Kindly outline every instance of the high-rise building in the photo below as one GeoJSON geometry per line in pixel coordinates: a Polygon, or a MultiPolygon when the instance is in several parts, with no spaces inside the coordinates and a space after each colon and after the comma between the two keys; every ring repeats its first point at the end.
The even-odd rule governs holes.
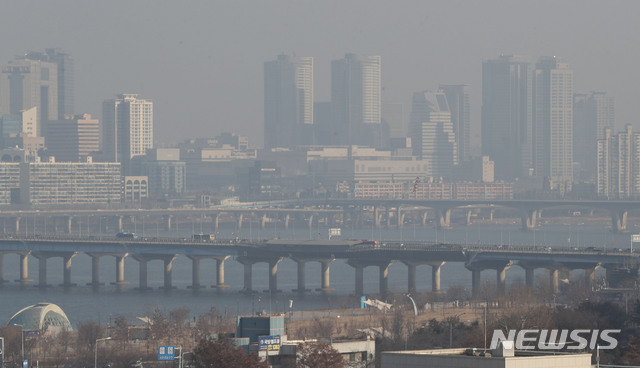
{"type": "Polygon", "coordinates": [[[333,127],[330,134],[334,139],[333,144],[366,145],[376,147],[383,146],[384,133],[381,127],[381,56],[367,56],[352,54],[346,54],[344,59],[331,61],[331,87],[332,119],[333,127]]]}
{"type": "Polygon", "coordinates": [[[596,164],[597,158],[596,141],[604,138],[605,127],[614,130],[615,118],[615,113],[614,98],[603,92],[592,92],[589,94],[574,94],[573,137],[573,148],[574,162],[578,162],[580,169],[580,177],[575,179],[584,182],[594,182],[596,175],[596,164]]]}
{"type": "Polygon", "coordinates": [[[451,119],[457,144],[457,157],[460,162],[467,162],[471,160],[470,143],[471,134],[470,129],[470,118],[471,114],[470,107],[470,87],[467,85],[440,85],[439,88],[445,93],[451,112],[451,119]]]}
{"type": "Polygon", "coordinates": [[[47,155],[55,157],[57,162],[79,162],[86,161],[86,157],[100,149],[100,134],[99,121],[92,118],[90,114],[84,114],[82,115],[68,115],[62,120],[57,120],[49,121],[45,131],[45,135],[47,150],[47,155]]]}
{"type": "Polygon", "coordinates": [[[128,175],[128,163],[133,157],[145,155],[147,150],[153,148],[154,142],[153,104],[151,100],[138,98],[138,94],[121,94],[115,99],[103,101],[103,118],[102,149],[106,160],[119,162],[123,163],[123,170],[128,175]]]}
{"type": "Polygon", "coordinates": [[[36,134],[42,134],[42,125],[49,120],[56,120],[58,116],[58,66],[51,62],[23,58],[9,61],[1,66],[0,83],[0,114],[19,114],[24,110],[36,107],[38,112],[36,134]]]}
{"type": "Polygon", "coordinates": [[[38,60],[53,63],[57,65],[57,87],[58,105],[57,109],[58,115],[58,119],[64,119],[65,115],[74,114],[74,63],[73,59],[70,55],[63,52],[59,49],[53,48],[48,48],[43,52],[28,52],[24,58],[31,60],[38,60]]]}
{"type": "Polygon", "coordinates": [[[533,115],[534,145],[534,167],[536,176],[547,178],[550,182],[553,189],[568,189],[573,179],[573,72],[565,61],[555,57],[541,57],[537,63],[534,73],[533,115]]]}
{"type": "Polygon", "coordinates": [[[313,57],[301,57],[286,55],[279,55],[276,60],[264,62],[264,123],[265,149],[280,147],[291,148],[297,145],[306,145],[313,144],[314,127],[313,68],[313,57]]]}
{"type": "Polygon", "coordinates": [[[530,170],[533,166],[532,155],[532,73],[529,58],[524,56],[503,55],[495,59],[483,62],[482,83],[482,114],[481,123],[482,155],[488,155],[495,164],[495,175],[497,180],[509,180],[528,175],[530,170]]]}
{"type": "Polygon", "coordinates": [[[597,140],[597,193],[600,198],[609,199],[627,199],[640,197],[640,134],[632,132],[632,125],[626,125],[625,130],[613,136],[610,128],[604,128],[604,138],[597,140]]]}
{"type": "Polygon", "coordinates": [[[412,131],[411,138],[414,155],[423,160],[427,165],[427,176],[444,177],[449,177],[454,165],[458,164],[457,148],[450,110],[445,93],[441,90],[436,92],[426,91],[414,93],[413,98],[411,117],[411,127],[412,131]]]}
{"type": "Polygon", "coordinates": [[[389,131],[389,138],[407,138],[407,123],[405,119],[405,104],[401,103],[388,102],[382,104],[383,108],[381,114],[383,124],[387,124],[389,131]]]}

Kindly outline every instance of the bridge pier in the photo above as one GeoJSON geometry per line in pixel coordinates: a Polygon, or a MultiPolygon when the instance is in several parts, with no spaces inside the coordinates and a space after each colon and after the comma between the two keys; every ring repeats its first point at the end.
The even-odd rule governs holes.
{"type": "Polygon", "coordinates": [[[397,225],[399,229],[403,228],[404,227],[405,217],[405,212],[401,211],[400,206],[398,206],[396,218],[397,220],[397,225]]]}
{"type": "Polygon", "coordinates": [[[428,215],[428,211],[424,211],[422,215],[422,226],[425,227],[426,227],[427,223],[428,215]]]}
{"type": "Polygon", "coordinates": [[[72,232],[72,228],[74,216],[67,216],[66,219],[66,226],[65,231],[67,234],[71,234],[72,232]]]}
{"type": "Polygon", "coordinates": [[[451,227],[451,225],[450,218],[452,209],[443,208],[439,208],[436,210],[438,222],[437,223],[438,228],[443,229],[447,229],[451,227]]]}
{"type": "Polygon", "coordinates": [[[20,279],[15,281],[17,281],[24,285],[34,280],[28,278],[28,258],[32,251],[28,251],[30,252],[20,254],[20,279]]]}
{"type": "Polygon", "coordinates": [[[443,262],[429,262],[428,264],[431,266],[432,270],[432,292],[440,292],[441,288],[441,267],[447,262],[441,261],[443,262]]]}
{"type": "Polygon", "coordinates": [[[504,296],[506,291],[506,272],[509,268],[513,264],[510,262],[505,265],[501,267],[497,267],[496,269],[497,283],[497,291],[499,296],[504,296]]]}
{"type": "Polygon", "coordinates": [[[382,215],[378,206],[374,206],[373,211],[373,220],[375,228],[377,229],[381,228],[381,225],[382,215]]]}
{"type": "Polygon", "coordinates": [[[261,220],[261,228],[262,230],[266,229],[266,225],[268,220],[267,214],[265,213],[264,213],[261,220]]]}
{"type": "Polygon", "coordinates": [[[313,228],[313,224],[314,216],[312,213],[309,217],[308,222],[308,226],[309,230],[312,230],[313,228]]]}
{"type": "Polygon", "coordinates": [[[188,287],[195,291],[202,287],[200,281],[200,262],[203,257],[195,256],[189,256],[189,257],[192,261],[192,284],[188,287]]]}
{"type": "Polygon", "coordinates": [[[123,225],[123,216],[117,216],[116,219],[117,232],[122,232],[124,228],[123,225]]]}
{"type": "Polygon", "coordinates": [[[252,270],[253,262],[249,261],[243,261],[245,262],[240,262],[243,264],[244,268],[244,286],[242,292],[249,293],[253,292],[252,287],[252,270]]]}
{"type": "Polygon", "coordinates": [[[172,229],[172,220],[173,216],[171,215],[165,215],[164,217],[163,215],[164,230],[167,231],[171,231],[172,229]]]}
{"type": "Polygon", "coordinates": [[[292,290],[295,292],[302,293],[303,293],[307,291],[306,286],[306,274],[305,276],[306,268],[306,261],[297,259],[295,259],[295,260],[297,264],[297,289],[292,290]]]}
{"type": "Polygon", "coordinates": [[[62,286],[65,288],[68,288],[76,285],[71,283],[71,264],[72,260],[77,254],[77,252],[74,252],[63,256],[63,282],[62,286]]]}
{"type": "Polygon", "coordinates": [[[289,213],[288,212],[285,216],[284,221],[284,225],[285,229],[289,229],[289,227],[290,217],[291,217],[289,213]]]}
{"type": "Polygon", "coordinates": [[[335,290],[330,287],[330,263],[334,260],[332,259],[328,260],[320,260],[321,266],[321,286],[320,291],[327,292],[333,290],[335,290]]]}
{"type": "Polygon", "coordinates": [[[20,218],[19,216],[15,218],[15,227],[14,225],[15,234],[18,234],[20,231],[20,226],[21,216],[20,218]]]}
{"type": "Polygon", "coordinates": [[[228,287],[229,286],[225,284],[225,261],[231,256],[221,256],[219,257],[215,257],[216,261],[216,283],[215,287],[219,290],[224,289],[228,287]]]}
{"type": "Polygon", "coordinates": [[[480,295],[479,296],[481,284],[481,269],[473,268],[472,270],[471,268],[472,274],[472,299],[478,299],[480,295]]]}
{"type": "Polygon", "coordinates": [[[525,273],[525,285],[529,288],[533,288],[534,284],[534,276],[535,268],[533,267],[524,267],[525,273]]]}
{"type": "Polygon", "coordinates": [[[467,210],[466,213],[466,218],[465,216],[466,221],[465,225],[469,226],[470,224],[471,226],[471,220],[473,211],[471,210],[467,210]]]}
{"type": "Polygon", "coordinates": [[[535,230],[537,223],[538,209],[521,209],[521,222],[523,231],[531,231],[535,230]]]}
{"type": "Polygon", "coordinates": [[[116,279],[114,284],[118,286],[124,285],[129,283],[124,281],[124,261],[128,254],[126,253],[122,255],[116,255],[115,257],[116,269],[116,279]]]}
{"type": "Polygon", "coordinates": [[[407,266],[408,270],[408,285],[407,289],[409,293],[413,293],[415,294],[417,289],[416,286],[416,272],[417,264],[412,262],[404,262],[407,266]]]}
{"type": "Polygon", "coordinates": [[[364,293],[364,282],[363,284],[364,276],[364,266],[360,265],[356,265],[358,266],[354,266],[355,270],[355,294],[358,296],[362,296],[364,293]]]}
{"type": "Polygon", "coordinates": [[[95,288],[99,287],[103,283],[100,283],[100,278],[99,274],[100,270],[100,255],[96,254],[89,254],[91,253],[87,254],[91,257],[92,263],[92,282],[87,284],[92,286],[95,288]]]}
{"type": "Polygon", "coordinates": [[[220,215],[218,214],[211,214],[212,223],[214,231],[218,231],[219,229],[219,219],[220,215]]]}
{"type": "Polygon", "coordinates": [[[283,259],[281,258],[277,258],[269,261],[269,289],[268,291],[273,293],[279,291],[277,287],[277,269],[278,263],[283,259]]]}
{"type": "Polygon", "coordinates": [[[549,269],[550,273],[550,290],[555,294],[559,293],[559,269],[555,268],[549,269]]]}
{"type": "Polygon", "coordinates": [[[390,261],[378,265],[379,269],[379,292],[382,298],[388,294],[388,283],[389,267],[393,262],[394,261],[390,261]]]}
{"type": "Polygon", "coordinates": [[[146,260],[142,260],[136,259],[138,258],[134,256],[135,259],[138,260],[139,264],[139,285],[138,289],[142,291],[151,289],[148,286],[148,261],[146,260]]]}
{"type": "Polygon", "coordinates": [[[170,290],[173,288],[172,285],[172,265],[173,261],[177,258],[177,254],[172,256],[166,257],[163,258],[164,264],[164,284],[163,288],[166,290],[170,290]]]}
{"type": "Polygon", "coordinates": [[[244,218],[242,213],[240,213],[236,215],[237,225],[237,231],[239,232],[242,228],[243,218],[244,218]]]}
{"type": "Polygon", "coordinates": [[[38,260],[39,269],[38,280],[38,285],[36,285],[40,288],[45,288],[48,286],[47,283],[47,264],[46,266],[47,257],[41,254],[34,254],[34,255],[38,260]]]}
{"type": "Polygon", "coordinates": [[[626,210],[613,209],[609,211],[611,212],[612,230],[613,232],[618,233],[626,231],[627,227],[627,219],[628,211],[626,210]]]}

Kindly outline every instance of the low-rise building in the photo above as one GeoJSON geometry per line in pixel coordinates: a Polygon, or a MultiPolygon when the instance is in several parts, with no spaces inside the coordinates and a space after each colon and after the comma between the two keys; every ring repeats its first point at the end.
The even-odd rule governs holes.
{"type": "Polygon", "coordinates": [[[425,367],[442,368],[457,368],[461,367],[480,368],[591,368],[591,354],[585,353],[562,353],[555,351],[515,351],[511,354],[479,354],[477,349],[457,348],[459,349],[445,349],[406,351],[383,352],[381,356],[381,368],[388,368],[396,367],[411,368],[425,367]]]}
{"type": "Polygon", "coordinates": [[[20,203],[34,205],[105,204],[120,203],[122,194],[121,183],[121,163],[105,162],[94,163],[89,156],[86,162],[79,163],[63,162],[56,162],[52,156],[49,162],[29,162],[20,164],[20,203]]]}

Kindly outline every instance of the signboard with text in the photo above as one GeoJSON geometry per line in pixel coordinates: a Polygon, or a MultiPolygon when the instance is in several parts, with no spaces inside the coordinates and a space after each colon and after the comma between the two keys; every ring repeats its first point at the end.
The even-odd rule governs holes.
{"type": "Polygon", "coordinates": [[[166,361],[173,360],[175,359],[174,352],[175,349],[174,346],[158,346],[158,360],[161,361],[166,361]]]}
{"type": "Polygon", "coordinates": [[[262,351],[279,351],[280,349],[281,342],[281,338],[280,334],[275,336],[259,336],[259,350],[262,351]]]}

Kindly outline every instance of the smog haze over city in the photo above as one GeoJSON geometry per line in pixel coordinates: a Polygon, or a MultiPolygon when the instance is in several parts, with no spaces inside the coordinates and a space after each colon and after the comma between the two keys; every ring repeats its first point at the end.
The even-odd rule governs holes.
{"type": "Polygon", "coordinates": [[[100,116],[102,101],[120,93],[137,93],[155,102],[156,142],[174,142],[197,136],[214,136],[227,130],[248,136],[253,146],[263,145],[263,63],[282,53],[314,57],[315,101],[329,101],[330,63],[348,53],[382,56],[382,102],[403,102],[408,114],[412,93],[446,84],[468,84],[471,89],[471,123],[473,152],[479,152],[482,62],[502,54],[529,54],[535,62],[539,56],[562,56],[575,74],[575,92],[606,91],[616,99],[616,130],[629,123],[636,125],[640,50],[638,44],[640,4],[636,1],[380,1],[195,1],[186,3],[166,1],[85,1],[7,1],[0,13],[0,33],[4,35],[0,55],[3,63],[23,53],[56,47],[71,55],[75,62],[75,112],[100,116]]]}

